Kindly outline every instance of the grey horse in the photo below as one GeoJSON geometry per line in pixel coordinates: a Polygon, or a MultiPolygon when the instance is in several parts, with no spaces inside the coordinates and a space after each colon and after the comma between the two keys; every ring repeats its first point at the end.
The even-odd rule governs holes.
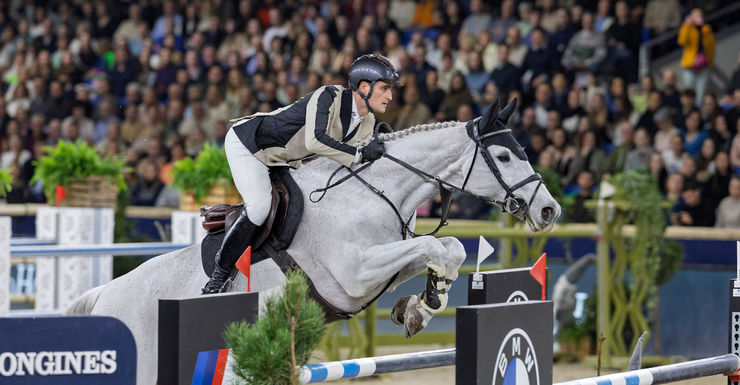
{"type": "MultiPolygon", "coordinates": [[[[393,276],[389,291],[426,269],[430,269],[437,278],[434,304],[423,294],[401,298],[393,310],[394,322],[403,323],[407,335],[412,335],[422,329],[434,315],[446,306],[447,294],[466,256],[463,246],[457,238],[425,236],[404,237],[402,221],[413,231],[416,209],[438,191],[440,184],[476,195],[497,203],[523,220],[530,231],[550,231],[560,214],[560,207],[544,186],[505,125],[515,106],[515,100],[499,112],[497,103],[481,118],[468,122],[449,122],[420,125],[399,132],[379,134],[385,141],[388,157],[382,158],[360,173],[362,178],[386,196],[387,202],[356,179],[351,178],[329,191],[319,203],[308,200],[309,192],[325,186],[328,178],[338,167],[337,163],[325,158],[316,159],[290,173],[304,192],[304,213],[293,242],[288,251],[314,284],[319,295],[335,307],[351,313],[376,297],[393,276]],[[388,202],[397,208],[400,220],[388,202]],[[412,172],[408,166],[423,173],[412,172]]],[[[153,258],[129,273],[82,295],[68,310],[67,314],[88,314],[112,316],[120,319],[131,329],[137,344],[137,384],[156,384],[158,299],[196,296],[208,278],[201,267],[200,244],[190,247],[153,258]]],[[[260,292],[260,302],[279,288],[285,277],[276,264],[270,259],[254,264],[251,269],[251,290],[260,292]]],[[[245,278],[239,275],[230,290],[246,290],[245,278]]],[[[370,138],[363,138],[357,145],[364,145],[370,138]]]]}

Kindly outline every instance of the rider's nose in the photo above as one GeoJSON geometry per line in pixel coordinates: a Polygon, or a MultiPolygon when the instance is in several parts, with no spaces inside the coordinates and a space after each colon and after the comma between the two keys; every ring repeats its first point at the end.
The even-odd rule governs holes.
{"type": "Polygon", "coordinates": [[[545,224],[549,224],[553,221],[554,217],[554,210],[551,206],[547,206],[542,209],[541,214],[542,219],[545,224]]]}

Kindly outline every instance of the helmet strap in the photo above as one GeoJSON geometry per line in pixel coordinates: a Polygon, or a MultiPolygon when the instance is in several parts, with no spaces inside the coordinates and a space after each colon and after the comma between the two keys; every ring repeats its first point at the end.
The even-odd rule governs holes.
{"type": "Polygon", "coordinates": [[[359,86],[356,91],[361,97],[365,102],[368,112],[374,113],[373,109],[370,107],[369,100],[373,92],[374,86],[376,82],[377,81],[374,81],[370,82],[370,90],[366,96],[362,91],[359,90],[359,86]]]}

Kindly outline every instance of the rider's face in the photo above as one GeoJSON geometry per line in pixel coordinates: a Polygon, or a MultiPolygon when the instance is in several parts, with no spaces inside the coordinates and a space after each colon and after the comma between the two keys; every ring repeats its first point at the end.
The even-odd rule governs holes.
{"type": "Polygon", "coordinates": [[[369,105],[375,112],[380,113],[384,113],[386,110],[388,105],[391,101],[393,97],[392,94],[393,85],[382,81],[379,81],[375,83],[374,89],[371,96],[369,100],[369,105]]]}

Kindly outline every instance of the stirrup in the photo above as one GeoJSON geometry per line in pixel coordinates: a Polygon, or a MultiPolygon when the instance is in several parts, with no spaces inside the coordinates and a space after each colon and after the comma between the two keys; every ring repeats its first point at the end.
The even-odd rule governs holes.
{"type": "Polygon", "coordinates": [[[210,279],[202,289],[201,291],[203,295],[220,293],[224,292],[227,285],[231,279],[232,272],[227,271],[219,266],[217,265],[210,279]],[[223,274],[218,271],[223,270],[223,274]],[[219,277],[219,275],[223,275],[223,277],[219,277]]]}

